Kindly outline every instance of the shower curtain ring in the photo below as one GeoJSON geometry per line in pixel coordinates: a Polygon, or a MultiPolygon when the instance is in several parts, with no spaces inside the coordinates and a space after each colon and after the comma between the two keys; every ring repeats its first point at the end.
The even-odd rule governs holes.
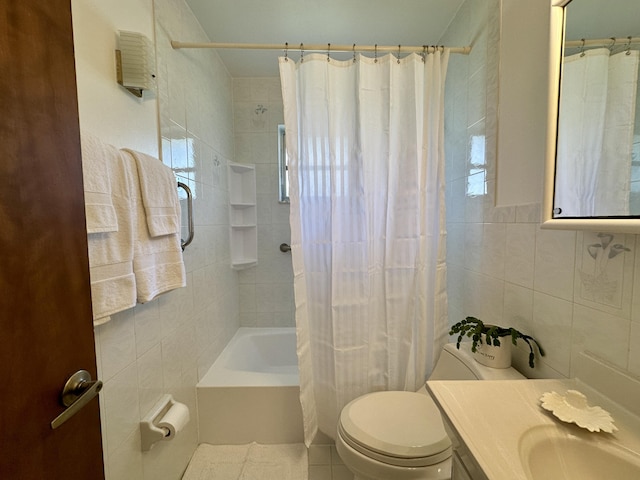
{"type": "Polygon", "coordinates": [[[356,63],[356,52],[355,47],[356,49],[356,45],[354,42],[353,47],[353,63],[356,63]]]}
{"type": "Polygon", "coordinates": [[[331,45],[332,44],[328,43],[327,56],[327,62],[330,62],[330,49],[331,45]]]}
{"type": "Polygon", "coordinates": [[[285,61],[289,62],[288,61],[288,42],[286,42],[285,45],[285,61]]]}
{"type": "Polygon", "coordinates": [[[423,49],[421,55],[422,58],[422,62],[425,63],[426,61],[427,50],[427,46],[425,45],[423,45],[423,49]]]}
{"type": "Polygon", "coordinates": [[[401,47],[400,43],[398,46],[398,52],[397,63],[400,64],[401,47]]]}
{"type": "Polygon", "coordinates": [[[632,37],[631,36],[627,36],[628,40],[627,49],[625,55],[630,55],[631,45],[632,41],[632,37]]]}
{"type": "Polygon", "coordinates": [[[610,52],[613,53],[613,50],[616,44],[617,39],[615,38],[617,37],[610,37],[611,41],[612,39],[612,44],[608,47],[610,52]]]}
{"type": "Polygon", "coordinates": [[[300,48],[301,54],[300,63],[303,63],[304,59],[304,50],[303,43],[300,44],[300,48]]]}
{"type": "Polygon", "coordinates": [[[580,55],[580,57],[584,57],[585,55],[584,49],[585,47],[585,43],[586,41],[583,37],[581,40],[580,55]]]}

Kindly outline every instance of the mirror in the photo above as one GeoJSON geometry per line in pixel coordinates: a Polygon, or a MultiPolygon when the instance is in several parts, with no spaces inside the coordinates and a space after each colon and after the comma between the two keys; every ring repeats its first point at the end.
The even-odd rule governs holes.
{"type": "Polygon", "coordinates": [[[640,111],[638,85],[638,66],[640,62],[640,2],[636,0],[552,0],[551,15],[550,90],[547,165],[543,211],[543,228],[556,228],[640,232],[640,111]]]}

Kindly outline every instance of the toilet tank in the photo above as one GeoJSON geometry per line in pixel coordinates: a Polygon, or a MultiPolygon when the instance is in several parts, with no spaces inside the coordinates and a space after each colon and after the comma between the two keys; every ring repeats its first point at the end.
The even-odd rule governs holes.
{"type": "Polygon", "coordinates": [[[450,343],[445,345],[441,353],[438,361],[429,379],[430,380],[504,380],[525,379],[525,377],[512,367],[503,369],[494,368],[483,365],[474,360],[471,350],[471,342],[462,342],[458,350],[455,343],[450,343]]]}

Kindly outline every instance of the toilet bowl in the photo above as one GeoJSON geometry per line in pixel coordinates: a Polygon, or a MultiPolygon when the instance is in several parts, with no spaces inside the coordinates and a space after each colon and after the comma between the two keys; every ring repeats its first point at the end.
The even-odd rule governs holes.
{"type": "Polygon", "coordinates": [[[444,429],[443,423],[437,407],[428,395],[410,392],[391,391],[373,393],[362,396],[347,404],[341,412],[336,439],[336,448],[345,465],[360,479],[391,480],[446,479],[450,478],[451,462],[451,442],[444,429]]]}
{"type": "MultiPolygon", "coordinates": [[[[336,449],[345,465],[355,476],[355,480],[449,480],[451,476],[451,441],[445,430],[441,415],[432,398],[422,389],[418,392],[386,391],[370,393],[354,399],[344,407],[339,417],[336,439],[336,449]]],[[[453,343],[444,347],[430,379],[447,380],[492,380],[525,378],[513,368],[497,369],[478,364],[473,358],[468,344],[462,344],[459,351],[453,343]]]]}

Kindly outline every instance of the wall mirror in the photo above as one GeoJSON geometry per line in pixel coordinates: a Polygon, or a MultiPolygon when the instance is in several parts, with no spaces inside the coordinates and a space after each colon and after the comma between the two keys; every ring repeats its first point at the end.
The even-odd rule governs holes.
{"type": "Polygon", "coordinates": [[[543,207],[543,228],[551,228],[640,232],[640,97],[638,77],[640,58],[640,0],[552,0],[551,13],[550,89],[545,195],[543,207]]]}

